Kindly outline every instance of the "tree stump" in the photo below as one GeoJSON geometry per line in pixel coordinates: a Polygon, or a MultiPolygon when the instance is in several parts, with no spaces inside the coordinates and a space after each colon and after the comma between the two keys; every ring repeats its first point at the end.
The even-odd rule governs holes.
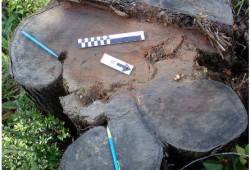
{"type": "MultiPolygon", "coordinates": [[[[75,108],[81,108],[79,116],[87,117],[87,121],[93,126],[103,125],[103,120],[108,120],[108,126],[111,131],[117,153],[117,156],[121,169],[160,169],[161,164],[163,157],[163,147],[155,137],[147,129],[143,123],[138,112],[137,106],[134,98],[126,93],[121,93],[109,99],[109,103],[105,104],[101,102],[97,101],[87,108],[81,107],[81,103],[67,104],[72,101],[76,101],[77,96],[73,95],[74,94],[64,97],[62,102],[66,110],[75,110],[75,108]],[[84,113],[88,113],[88,116],[84,113]]],[[[109,149],[108,140],[105,128],[95,127],[87,132],[68,148],[61,162],[61,169],[80,169],[86,167],[89,169],[112,169],[113,166],[111,154],[109,149]],[[83,162],[79,166],[79,161],[83,162]],[[72,164],[76,164],[73,167],[72,164]]]]}
{"type": "Polygon", "coordinates": [[[238,98],[238,96],[230,89],[221,83],[210,80],[188,81],[175,84],[168,84],[168,87],[164,87],[160,85],[162,82],[156,81],[150,86],[138,92],[137,97],[138,104],[143,117],[154,131],[158,134],[162,142],[170,144],[176,148],[188,151],[205,153],[219,146],[225,145],[234,139],[240,136],[240,135],[246,128],[248,119],[245,108],[238,98]]]}
{"type": "MultiPolygon", "coordinates": [[[[48,38],[48,34],[52,35],[52,32],[47,29],[51,26],[45,25],[44,24],[45,21],[48,25],[46,18],[44,18],[41,20],[36,20],[36,15],[42,14],[48,7],[47,7],[36,14],[32,16],[25,19],[18,27],[13,37],[10,51],[11,71],[14,78],[29,95],[36,104],[40,110],[45,114],[52,114],[57,117],[65,121],[66,126],[70,129],[72,135],[76,136],[77,131],[75,126],[71,120],[64,114],[59,100],[59,96],[63,96],[67,94],[67,90],[65,88],[63,84],[63,76],[62,78],[63,68],[62,63],[51,56],[21,34],[21,30],[26,30],[32,34],[34,32],[39,33],[35,35],[37,39],[45,44],[50,47],[54,45],[53,41],[53,37],[48,38]],[[43,40],[47,39],[47,41],[43,40]]],[[[51,3],[51,6],[57,5],[56,1],[51,3]]],[[[54,50],[58,53],[62,51],[59,49],[54,50]]]]}
{"type": "Polygon", "coordinates": [[[163,158],[163,147],[168,148],[169,144],[176,149],[178,154],[185,152],[195,155],[205,154],[219,146],[224,145],[236,138],[244,131],[247,125],[247,115],[244,107],[235,93],[223,84],[209,80],[204,80],[204,73],[195,69],[195,60],[198,56],[197,50],[214,51],[205,38],[196,31],[182,29],[149,20],[142,20],[136,17],[128,18],[118,16],[114,13],[106,9],[87,5],[81,6],[62,1],[54,3],[47,9],[28,18],[21,23],[16,32],[12,42],[10,59],[14,78],[29,94],[43,112],[53,114],[68,121],[70,125],[75,125],[82,136],[67,149],[61,162],[61,169],[112,169],[112,160],[108,146],[106,133],[104,127],[107,123],[111,130],[121,169],[160,169],[163,158]],[[81,49],[77,48],[77,39],[135,31],[145,31],[145,41],[81,49]],[[131,74],[126,75],[99,63],[104,53],[114,56],[135,66],[131,74]],[[68,55],[67,59],[62,63],[45,52],[21,34],[21,30],[27,31],[48,47],[57,53],[67,50],[68,55]]]}

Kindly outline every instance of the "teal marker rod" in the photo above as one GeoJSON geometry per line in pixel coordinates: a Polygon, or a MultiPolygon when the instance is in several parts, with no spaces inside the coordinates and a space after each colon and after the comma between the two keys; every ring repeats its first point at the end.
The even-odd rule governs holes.
{"type": "Polygon", "coordinates": [[[54,52],[41,43],[28,33],[24,31],[21,31],[22,34],[35,43],[50,54],[55,57],[58,58],[58,55],[54,52]]]}
{"type": "Polygon", "coordinates": [[[109,128],[107,127],[108,140],[109,142],[111,152],[113,160],[113,165],[114,163],[115,170],[120,170],[119,163],[116,156],[116,153],[113,141],[109,128]]]}

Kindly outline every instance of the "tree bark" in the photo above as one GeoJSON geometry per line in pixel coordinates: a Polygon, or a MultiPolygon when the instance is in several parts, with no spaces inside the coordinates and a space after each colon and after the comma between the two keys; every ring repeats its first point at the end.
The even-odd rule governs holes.
{"type": "Polygon", "coordinates": [[[204,72],[196,70],[195,59],[198,55],[197,48],[208,51],[214,51],[205,38],[194,30],[183,30],[174,27],[134,18],[122,18],[109,11],[89,6],[79,6],[66,2],[60,2],[53,5],[49,8],[24,20],[17,29],[12,42],[10,57],[13,75],[15,79],[28,93],[42,111],[47,114],[52,114],[66,121],[69,127],[75,131],[75,124],[82,136],[67,149],[61,163],[61,169],[81,169],[85,168],[96,169],[95,155],[92,151],[96,151],[100,163],[99,167],[105,167],[109,169],[111,157],[107,157],[108,147],[104,127],[107,123],[113,134],[118,156],[121,162],[121,169],[160,169],[164,151],[172,147],[179,156],[185,152],[192,156],[205,154],[221,145],[225,145],[240,135],[245,129],[247,125],[247,115],[243,106],[234,92],[224,85],[214,81],[204,80],[204,72]],[[129,32],[143,30],[145,34],[145,41],[81,49],[77,48],[77,39],[129,32]],[[104,52],[136,66],[129,76],[112,69],[100,63],[104,52]],[[62,63],[51,56],[21,34],[21,30],[27,31],[58,54],[64,50],[68,51],[68,58],[62,63]],[[71,166],[73,161],[75,166],[71,166]]]}

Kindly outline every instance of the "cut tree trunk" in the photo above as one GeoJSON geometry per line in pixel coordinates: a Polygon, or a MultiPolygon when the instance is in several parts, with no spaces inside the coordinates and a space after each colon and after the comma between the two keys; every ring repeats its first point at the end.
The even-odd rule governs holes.
{"type": "MultiPolygon", "coordinates": [[[[64,121],[66,126],[70,129],[72,135],[75,136],[77,132],[76,127],[70,119],[63,112],[63,110],[59,100],[59,96],[64,96],[67,94],[67,90],[64,88],[62,75],[63,71],[63,67],[62,63],[51,56],[21,34],[21,30],[25,30],[32,34],[36,31],[35,37],[46,45],[51,46],[44,41],[45,38],[49,41],[53,40],[53,36],[48,39],[47,33],[48,34],[52,33],[43,25],[46,20],[35,21],[34,18],[53,6],[58,5],[57,1],[52,1],[49,6],[47,6],[39,12],[30,17],[26,18],[19,26],[16,31],[13,37],[10,51],[11,71],[14,78],[22,87],[36,104],[39,110],[46,115],[51,114],[64,121]],[[36,32],[37,31],[34,27],[41,29],[40,31],[36,32]]],[[[57,53],[62,52],[56,50],[57,53]]]]}
{"type": "MultiPolygon", "coordinates": [[[[117,156],[121,169],[160,169],[161,164],[163,157],[163,146],[153,134],[148,131],[140,117],[135,100],[132,96],[125,93],[121,93],[114,97],[106,104],[96,101],[94,104],[87,108],[83,108],[82,112],[87,112],[90,116],[86,119],[93,126],[103,125],[103,120],[108,120],[108,126],[111,132],[113,138],[117,156]]],[[[68,148],[61,162],[61,169],[83,169],[84,167],[88,167],[88,169],[112,169],[112,159],[105,128],[95,127],[85,133],[74,143],[68,148]],[[80,160],[81,164],[78,164],[80,160]],[[97,161],[94,163],[91,161],[97,161]]],[[[80,107],[77,103],[68,105],[67,102],[76,101],[74,93],[62,99],[70,111],[73,108],[80,107]]]]}
{"type": "Polygon", "coordinates": [[[122,169],[160,169],[164,158],[163,151],[171,145],[175,149],[177,154],[187,153],[192,156],[205,154],[221,145],[225,145],[239,136],[245,129],[247,125],[247,114],[237,95],[230,89],[221,83],[209,80],[203,80],[205,73],[196,69],[197,66],[195,60],[198,56],[197,49],[215,52],[204,37],[196,31],[190,30],[185,30],[157,23],[151,23],[135,18],[123,18],[110,11],[86,5],[81,6],[66,2],[53,3],[50,8],[28,18],[21,23],[16,32],[12,42],[10,59],[14,78],[28,93],[44,113],[53,114],[67,121],[72,127],[77,126],[78,131],[82,136],[67,149],[61,162],[61,169],[111,169],[112,158],[108,148],[107,137],[104,126],[108,125],[113,136],[118,159],[122,169]],[[77,45],[77,38],[86,38],[141,30],[145,31],[145,41],[81,49],[77,45]],[[99,63],[104,53],[108,54],[135,66],[130,75],[126,75],[99,63]],[[67,50],[68,56],[63,63],[48,54],[21,34],[21,30],[27,31],[48,47],[57,53],[67,50]]]}

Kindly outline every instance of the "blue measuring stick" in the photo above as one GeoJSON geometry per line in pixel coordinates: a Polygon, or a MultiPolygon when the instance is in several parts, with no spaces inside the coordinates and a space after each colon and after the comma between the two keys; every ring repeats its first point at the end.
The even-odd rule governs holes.
{"type": "Polygon", "coordinates": [[[24,31],[21,31],[22,34],[35,43],[50,54],[54,57],[58,58],[58,55],[54,52],[41,43],[28,33],[24,31]]]}
{"type": "Polygon", "coordinates": [[[107,127],[108,140],[109,142],[111,152],[113,160],[113,165],[114,163],[115,170],[120,170],[119,162],[118,161],[116,155],[116,153],[113,141],[109,128],[107,127]]]}

